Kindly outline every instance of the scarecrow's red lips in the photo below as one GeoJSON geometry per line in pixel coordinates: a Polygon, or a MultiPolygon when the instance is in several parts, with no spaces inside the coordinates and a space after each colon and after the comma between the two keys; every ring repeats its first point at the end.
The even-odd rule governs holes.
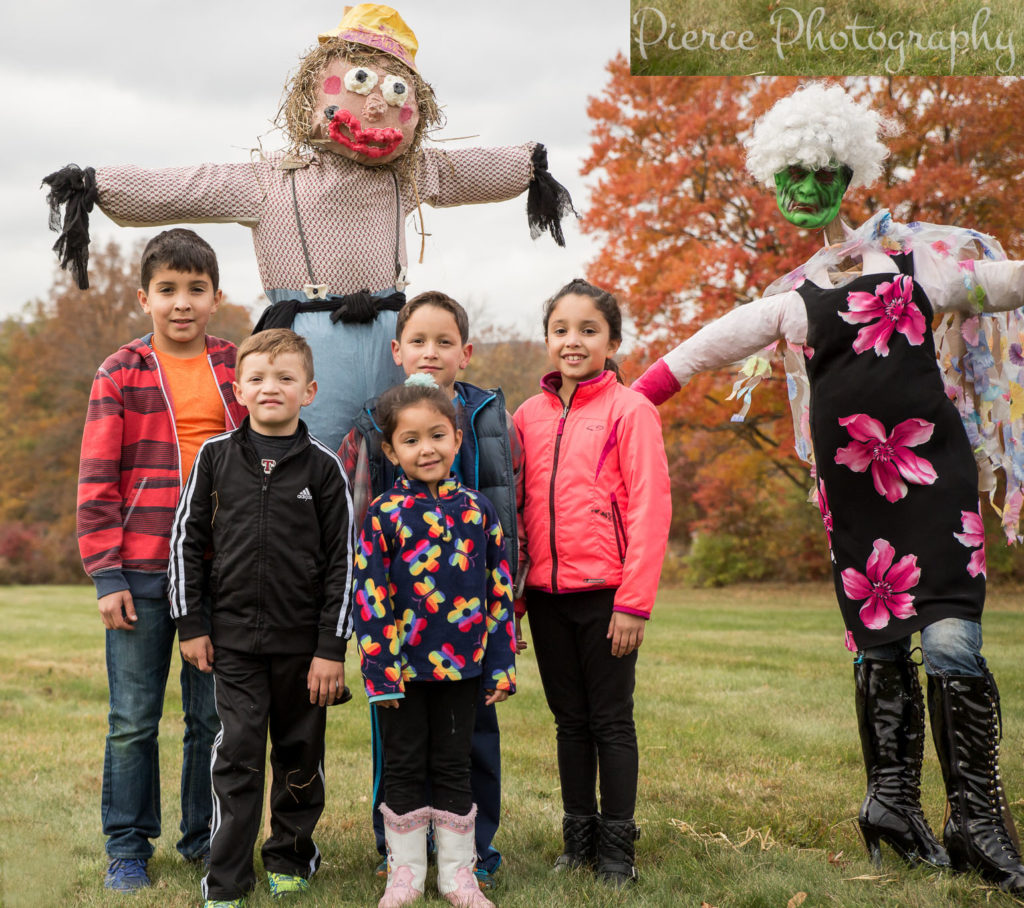
{"type": "Polygon", "coordinates": [[[394,152],[401,143],[404,137],[400,129],[387,127],[363,129],[359,120],[348,110],[338,108],[329,124],[328,131],[331,139],[349,149],[372,158],[384,157],[394,152]]]}

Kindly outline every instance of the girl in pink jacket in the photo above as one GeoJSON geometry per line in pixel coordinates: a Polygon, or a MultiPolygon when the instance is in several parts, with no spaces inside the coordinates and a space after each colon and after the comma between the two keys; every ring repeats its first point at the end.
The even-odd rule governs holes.
{"type": "Polygon", "coordinates": [[[595,867],[599,878],[617,888],[635,881],[635,806],[639,757],[632,709],[636,659],[657,590],[671,516],[668,469],[658,412],[645,398],[620,384],[612,357],[621,343],[621,314],[614,296],[584,281],[574,279],[547,302],[543,315],[548,356],[555,369],[541,379],[542,392],[526,401],[513,416],[525,458],[518,498],[525,569],[525,600],[545,696],[556,721],[557,752],[563,802],[564,853],[555,861],[555,870],[595,867]],[[601,807],[596,796],[599,769],[601,807]]]}

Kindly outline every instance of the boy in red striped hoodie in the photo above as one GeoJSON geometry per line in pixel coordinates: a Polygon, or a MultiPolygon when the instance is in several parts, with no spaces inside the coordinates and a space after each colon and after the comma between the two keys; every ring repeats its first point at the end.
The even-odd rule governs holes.
{"type": "MultiPolygon", "coordinates": [[[[129,892],[151,884],[145,868],[161,829],[157,737],[175,638],[166,589],[170,529],[180,491],[203,441],[240,423],[245,413],[233,396],[235,346],[205,333],[207,324],[222,299],[216,256],[210,246],[191,230],[174,228],[150,240],[142,255],[139,303],[153,321],[153,332],[123,346],[102,363],[93,382],[83,437],[78,490],[77,531],[84,567],[96,585],[100,617],[105,627],[110,708],[102,787],[102,817],[108,860],[105,888],[129,892]]],[[[183,662],[180,679],[185,726],[181,792],[182,802],[181,838],[176,847],[186,860],[201,862],[208,853],[211,810],[210,749],[219,724],[214,704],[212,677],[183,662]]]]}

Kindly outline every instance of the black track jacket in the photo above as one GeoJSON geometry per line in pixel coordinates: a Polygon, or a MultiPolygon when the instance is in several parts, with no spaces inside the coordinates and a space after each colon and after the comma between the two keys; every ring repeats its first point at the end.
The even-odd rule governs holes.
{"type": "Polygon", "coordinates": [[[300,420],[298,438],[268,473],[249,437],[249,418],[237,430],[209,438],[201,448],[177,508],[170,540],[169,587],[171,610],[181,641],[209,634],[214,645],[251,653],[278,654],[308,653],[319,657],[343,661],[348,637],[352,634],[351,596],[353,536],[349,484],[339,457],[311,435],[300,420]],[[207,598],[203,596],[206,553],[212,550],[207,598]]]}

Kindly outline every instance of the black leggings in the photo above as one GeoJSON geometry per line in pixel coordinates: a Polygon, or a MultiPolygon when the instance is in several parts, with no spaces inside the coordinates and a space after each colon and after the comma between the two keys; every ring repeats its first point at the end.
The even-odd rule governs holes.
{"type": "Polygon", "coordinates": [[[480,679],[475,677],[456,681],[408,682],[398,709],[378,707],[377,712],[384,755],[384,784],[387,806],[399,816],[427,805],[426,780],[430,780],[430,806],[462,816],[468,814],[472,806],[470,779],[470,752],[480,679]]]}
{"type": "Polygon", "coordinates": [[[564,813],[586,817],[597,812],[596,787],[600,768],[601,814],[612,821],[634,818],[638,770],[638,750],[633,714],[633,697],[637,651],[619,659],[611,655],[611,641],[606,637],[613,610],[615,590],[601,590],[564,594],[553,594],[527,589],[527,609],[537,661],[547,702],[556,722],[557,752],[564,813]]]}

